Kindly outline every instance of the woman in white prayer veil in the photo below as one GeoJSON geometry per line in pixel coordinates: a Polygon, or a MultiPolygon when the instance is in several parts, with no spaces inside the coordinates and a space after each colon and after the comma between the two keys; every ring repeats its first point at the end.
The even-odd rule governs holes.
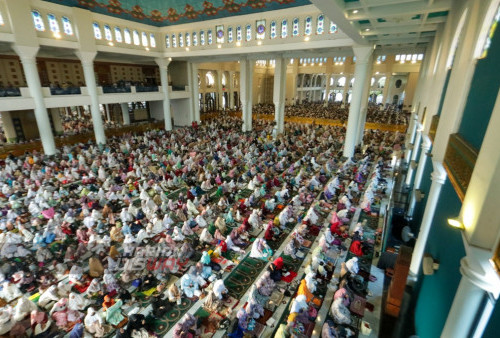
{"type": "Polygon", "coordinates": [[[164,217],[162,222],[164,227],[167,229],[170,229],[170,227],[174,222],[170,216],[170,213],[166,213],[164,217]]]}
{"type": "Polygon", "coordinates": [[[306,281],[306,285],[310,292],[313,293],[316,291],[316,285],[315,276],[315,272],[308,272],[310,273],[306,274],[305,281],[306,281]]]}
{"type": "Polygon", "coordinates": [[[128,211],[127,208],[123,208],[120,214],[120,218],[124,224],[125,223],[132,222],[133,218],[128,211]]]}
{"type": "Polygon", "coordinates": [[[102,317],[98,314],[96,312],[91,306],[87,311],[87,314],[84,319],[85,329],[95,337],[103,337],[110,330],[109,326],[104,324],[102,317]]]}
{"type": "Polygon", "coordinates": [[[68,277],[70,282],[74,283],[78,283],[80,279],[81,279],[83,274],[83,269],[79,266],[74,264],[70,271],[68,277]]]}
{"type": "Polygon", "coordinates": [[[293,301],[291,307],[290,314],[295,313],[301,313],[302,311],[306,311],[309,309],[309,305],[307,303],[306,296],[304,295],[298,295],[293,301]]]}
{"type": "Polygon", "coordinates": [[[68,308],[71,310],[78,311],[84,310],[89,304],[90,302],[84,298],[81,294],[77,294],[73,292],[71,292],[69,296],[68,308]]]}
{"type": "Polygon", "coordinates": [[[189,236],[194,235],[194,233],[190,226],[189,227],[188,221],[184,221],[183,225],[181,231],[182,229],[182,234],[185,236],[189,236]]]}
{"type": "Polygon", "coordinates": [[[200,235],[200,241],[204,243],[212,244],[214,243],[214,239],[213,237],[208,230],[208,228],[204,228],[200,235]]]}
{"type": "Polygon", "coordinates": [[[351,272],[352,274],[356,274],[359,272],[358,259],[357,257],[354,257],[352,258],[346,262],[346,267],[350,273],[351,272]]]}
{"type": "Polygon", "coordinates": [[[203,216],[201,215],[202,214],[198,215],[195,219],[196,222],[200,228],[204,228],[207,227],[208,224],[207,223],[203,216]]]}
{"type": "Polygon", "coordinates": [[[199,212],[196,207],[192,201],[188,199],[187,201],[187,205],[188,213],[189,213],[194,216],[198,215],[199,213],[199,212]]]}
{"type": "Polygon", "coordinates": [[[351,314],[349,310],[343,303],[344,299],[342,297],[338,297],[340,298],[335,299],[332,305],[330,310],[332,315],[334,319],[334,322],[340,325],[340,324],[344,324],[349,325],[351,322],[351,314]]]}
{"type": "Polygon", "coordinates": [[[14,321],[18,322],[26,318],[31,312],[32,311],[37,309],[37,306],[30,300],[24,296],[23,295],[18,301],[15,307],[14,306],[13,317],[14,321]]]}
{"type": "Polygon", "coordinates": [[[172,239],[175,241],[182,241],[186,238],[185,237],[182,233],[178,226],[175,226],[172,235],[172,239]]]}
{"type": "Polygon", "coordinates": [[[4,281],[2,285],[3,285],[3,289],[0,292],[0,298],[3,298],[5,301],[10,302],[15,299],[23,295],[16,285],[11,283],[8,281],[4,281]]]}
{"type": "Polygon", "coordinates": [[[15,322],[12,317],[12,306],[8,305],[1,308],[0,309],[0,335],[4,335],[8,333],[12,328],[14,326],[15,322]]]}
{"type": "Polygon", "coordinates": [[[57,302],[60,298],[57,292],[57,288],[55,285],[51,285],[46,291],[42,293],[38,301],[38,306],[42,307],[43,308],[47,308],[53,302],[57,302]]]}
{"type": "Polygon", "coordinates": [[[229,290],[225,287],[224,282],[222,279],[218,279],[214,284],[213,287],[213,291],[216,297],[220,300],[222,300],[225,293],[226,294],[228,291],[229,290]]]}

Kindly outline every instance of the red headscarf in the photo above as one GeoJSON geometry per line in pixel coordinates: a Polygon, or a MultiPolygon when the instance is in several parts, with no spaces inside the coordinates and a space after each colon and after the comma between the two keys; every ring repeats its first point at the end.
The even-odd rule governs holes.
{"type": "Polygon", "coordinates": [[[274,260],[273,264],[275,265],[278,270],[281,270],[282,269],[284,264],[283,259],[282,257],[278,257],[278,258],[274,260]]]}

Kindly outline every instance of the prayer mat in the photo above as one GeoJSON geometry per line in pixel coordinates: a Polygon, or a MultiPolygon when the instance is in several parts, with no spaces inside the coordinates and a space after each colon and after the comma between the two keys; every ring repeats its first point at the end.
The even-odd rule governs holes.
{"type": "Polygon", "coordinates": [[[229,296],[222,299],[224,307],[231,309],[233,309],[239,304],[239,300],[230,296],[229,296]]]}
{"type": "Polygon", "coordinates": [[[269,310],[264,308],[264,315],[255,320],[257,322],[265,326],[268,319],[272,317],[273,313],[273,312],[269,310]]]}
{"type": "Polygon", "coordinates": [[[191,307],[194,303],[190,300],[186,298],[182,298],[181,305],[176,305],[161,319],[155,319],[153,322],[154,331],[158,336],[162,336],[166,334],[182,317],[191,307]]]}
{"type": "Polygon", "coordinates": [[[256,321],[254,327],[254,329],[250,332],[252,332],[254,337],[259,337],[266,327],[266,326],[256,321]]]}
{"type": "Polygon", "coordinates": [[[282,275],[281,280],[287,283],[291,283],[293,279],[297,276],[297,273],[293,271],[288,271],[289,274],[287,276],[283,276],[282,275]]]}
{"type": "Polygon", "coordinates": [[[201,332],[200,337],[204,338],[208,338],[213,336],[216,332],[220,323],[224,318],[218,314],[216,313],[211,313],[209,316],[204,318],[201,323],[200,330],[201,332]]]}
{"type": "Polygon", "coordinates": [[[267,263],[253,258],[247,257],[241,261],[239,265],[235,267],[228,277],[226,278],[225,283],[228,290],[229,295],[239,300],[247,290],[253,284],[255,279],[263,269],[267,263]]]}

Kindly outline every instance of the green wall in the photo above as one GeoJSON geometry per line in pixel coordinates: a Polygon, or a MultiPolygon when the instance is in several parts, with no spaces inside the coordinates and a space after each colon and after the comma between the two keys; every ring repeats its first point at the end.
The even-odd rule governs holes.
{"type": "Polygon", "coordinates": [[[420,189],[425,195],[421,202],[416,203],[413,215],[413,219],[410,223],[410,226],[414,234],[418,234],[418,233],[427,201],[428,194],[430,189],[431,181],[430,175],[431,175],[433,169],[432,160],[431,158],[427,158],[422,177],[422,180],[420,185],[420,189]]]}
{"type": "Polygon", "coordinates": [[[440,116],[442,111],[442,106],[443,108],[444,101],[448,87],[450,77],[452,69],[447,69],[447,72],[442,94],[441,97],[437,113],[436,115],[440,116]]]}
{"type": "Polygon", "coordinates": [[[448,179],[443,186],[434,217],[425,252],[431,254],[440,264],[439,269],[431,276],[421,275],[418,295],[413,295],[418,297],[415,312],[415,320],[416,334],[422,338],[430,338],[439,337],[443,328],[461,277],[459,270],[460,260],[465,256],[465,252],[460,231],[450,227],[447,223],[447,218],[454,217],[459,214],[462,204],[448,179]]]}
{"type": "Polygon", "coordinates": [[[500,26],[498,24],[494,35],[486,58],[478,60],[473,77],[459,130],[459,134],[473,146],[477,149],[480,149],[492,112],[498,93],[500,85],[500,26]]]}

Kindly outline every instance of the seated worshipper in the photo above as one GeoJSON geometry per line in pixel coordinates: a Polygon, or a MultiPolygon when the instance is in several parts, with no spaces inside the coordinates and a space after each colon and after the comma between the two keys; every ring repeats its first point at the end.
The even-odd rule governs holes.
{"type": "Polygon", "coordinates": [[[309,289],[307,285],[307,283],[305,279],[302,279],[299,287],[297,293],[297,295],[305,295],[308,303],[312,302],[313,304],[317,306],[321,305],[321,300],[317,298],[315,298],[313,294],[309,289]]]}
{"type": "Polygon", "coordinates": [[[84,298],[81,294],[76,294],[78,293],[71,292],[69,296],[68,308],[71,310],[75,311],[79,311],[83,310],[88,306],[90,302],[84,298]]]}
{"type": "Polygon", "coordinates": [[[28,315],[30,315],[33,310],[37,310],[37,307],[35,303],[34,303],[25,296],[23,296],[18,300],[16,305],[13,310],[13,314],[12,318],[17,322],[24,320],[28,315]]]}
{"type": "Polygon", "coordinates": [[[293,211],[292,206],[288,205],[289,206],[285,207],[279,215],[279,223],[282,229],[286,227],[288,224],[293,222],[294,221],[293,216],[293,211]]]}
{"type": "Polygon", "coordinates": [[[266,201],[264,205],[264,209],[265,213],[269,213],[267,214],[274,212],[276,205],[275,200],[273,198],[266,200],[266,201]]]}
{"type": "Polygon", "coordinates": [[[267,244],[265,240],[261,238],[257,238],[252,245],[251,251],[250,253],[250,257],[259,259],[263,260],[267,260],[271,257],[273,253],[271,249],[267,244]]]}
{"type": "Polygon", "coordinates": [[[186,297],[190,298],[199,297],[201,294],[200,288],[199,279],[196,273],[196,269],[193,265],[192,267],[190,267],[189,271],[183,275],[180,281],[180,287],[186,296],[186,297]]]}
{"type": "Polygon", "coordinates": [[[104,268],[101,262],[97,257],[94,256],[89,258],[89,275],[94,278],[98,277],[102,277],[102,276],[104,272],[104,268]]]}
{"type": "Polygon", "coordinates": [[[1,308],[0,309],[0,333],[2,336],[8,334],[14,326],[15,322],[13,318],[12,317],[12,309],[10,305],[8,305],[1,308]]]}
{"type": "Polygon", "coordinates": [[[105,324],[101,316],[91,307],[87,311],[87,315],[85,316],[84,321],[85,329],[95,337],[101,337],[105,336],[107,332],[109,332],[111,328],[105,324]]]}
{"type": "Polygon", "coordinates": [[[193,255],[195,251],[188,240],[186,239],[183,244],[178,251],[177,256],[177,258],[183,260],[187,260],[193,255]]]}
{"type": "Polygon", "coordinates": [[[244,307],[242,307],[237,313],[236,318],[238,319],[237,324],[237,328],[236,328],[231,331],[233,332],[228,335],[228,337],[233,338],[240,338],[244,337],[244,333],[248,328],[249,323],[252,319],[248,314],[244,307]]]}
{"type": "Polygon", "coordinates": [[[119,290],[119,286],[115,277],[114,274],[107,269],[104,272],[103,281],[106,287],[108,293],[110,293],[115,292],[119,290]]]}
{"type": "Polygon", "coordinates": [[[277,237],[279,234],[279,230],[276,228],[274,228],[274,223],[271,221],[269,221],[265,232],[264,239],[267,241],[276,241],[277,239],[276,235],[277,237]]]}
{"type": "Polygon", "coordinates": [[[182,304],[181,303],[181,293],[175,283],[172,283],[170,287],[168,288],[167,293],[168,298],[171,303],[175,303],[174,302],[178,305],[182,304]]]}
{"type": "Polygon", "coordinates": [[[324,338],[334,338],[345,337],[349,337],[352,336],[347,333],[346,329],[341,326],[336,326],[334,322],[331,320],[327,320],[323,325],[321,333],[321,337],[324,338]]]}
{"type": "Polygon", "coordinates": [[[208,244],[215,244],[215,242],[214,238],[210,233],[208,228],[204,228],[201,233],[199,238],[200,242],[208,244]]]}
{"type": "Polygon", "coordinates": [[[1,291],[0,292],[0,298],[4,299],[5,301],[9,303],[13,300],[22,296],[22,293],[16,285],[8,281],[4,281],[2,285],[3,287],[1,291]]]}
{"type": "MultiPolygon", "coordinates": [[[[60,297],[57,292],[57,287],[58,286],[55,285],[51,286],[40,295],[38,302],[38,306],[39,306],[44,309],[48,309],[52,308],[53,304],[58,301],[60,297]]],[[[0,296],[1,298],[5,299],[7,299],[1,296],[0,296]]]]}
{"type": "Polygon", "coordinates": [[[218,216],[214,224],[217,229],[223,234],[225,234],[227,230],[226,221],[225,219],[220,216],[218,216]]]}
{"type": "Polygon", "coordinates": [[[191,236],[195,235],[194,231],[193,230],[189,224],[188,221],[185,221],[183,224],[181,231],[182,231],[182,235],[187,236],[191,236]]]}
{"type": "Polygon", "coordinates": [[[351,323],[351,314],[349,310],[344,304],[344,299],[340,298],[338,298],[334,300],[330,309],[330,312],[333,318],[335,323],[341,325],[341,324],[350,325],[351,323]]]}
{"type": "Polygon", "coordinates": [[[200,285],[201,286],[205,285],[205,284],[207,280],[211,282],[216,279],[216,275],[212,273],[212,269],[209,265],[205,265],[201,262],[197,262],[195,266],[197,276],[199,277],[200,285]]]}
{"type": "Polygon", "coordinates": [[[126,334],[126,337],[137,338],[148,338],[152,336],[148,332],[146,328],[147,327],[146,318],[144,315],[140,314],[132,314],[129,319],[127,327],[125,334],[126,334]]]}
{"type": "Polygon", "coordinates": [[[174,326],[173,331],[173,338],[184,338],[197,337],[200,333],[198,328],[197,330],[197,319],[191,313],[186,313],[178,323],[174,326]]]}
{"type": "Polygon", "coordinates": [[[178,226],[175,226],[172,235],[172,239],[177,242],[184,241],[185,237],[182,233],[178,226]]]}
{"type": "Polygon", "coordinates": [[[50,320],[45,312],[42,312],[35,310],[31,312],[31,323],[32,333],[33,337],[46,337],[45,333],[49,330],[52,324],[52,321],[50,320]]]}
{"type": "Polygon", "coordinates": [[[260,226],[260,219],[259,210],[254,208],[248,219],[248,223],[255,229],[259,228],[260,226]]]}
{"type": "Polygon", "coordinates": [[[350,293],[347,288],[347,279],[343,279],[340,283],[337,291],[335,292],[334,296],[334,300],[338,299],[339,298],[343,300],[343,304],[347,307],[350,303],[351,301],[351,297],[350,293]]]}
{"type": "Polygon", "coordinates": [[[103,299],[102,307],[104,311],[111,307],[115,304],[115,300],[110,296],[109,295],[105,295],[103,299]]]}
{"type": "Polygon", "coordinates": [[[214,293],[214,294],[217,298],[217,299],[221,300],[227,295],[228,291],[229,290],[225,287],[224,282],[222,279],[219,279],[215,281],[215,282],[212,289],[214,293]]]}
{"type": "Polygon", "coordinates": [[[119,324],[123,321],[124,317],[121,313],[121,308],[123,304],[122,300],[118,300],[115,304],[110,307],[106,309],[106,321],[110,324],[115,326],[119,324]]]}
{"type": "Polygon", "coordinates": [[[286,245],[283,253],[288,256],[290,256],[294,259],[296,259],[298,256],[298,250],[301,246],[300,242],[298,241],[294,238],[292,238],[286,245]]]}
{"type": "Polygon", "coordinates": [[[349,259],[345,264],[348,271],[348,272],[354,275],[358,274],[359,270],[358,262],[358,258],[356,257],[349,259]]]}
{"type": "Polygon", "coordinates": [[[310,322],[309,311],[309,306],[304,295],[297,295],[293,301],[291,306],[290,313],[287,320],[288,323],[297,322],[297,321],[303,324],[307,324],[310,322]]]}
{"type": "Polygon", "coordinates": [[[160,294],[152,297],[151,303],[153,310],[152,312],[154,317],[159,318],[160,318],[164,317],[167,312],[172,308],[172,306],[168,299],[168,298],[163,299],[163,295],[160,294]]]}
{"type": "Polygon", "coordinates": [[[208,311],[209,312],[215,312],[219,311],[222,307],[223,305],[222,301],[217,298],[213,290],[210,290],[207,295],[204,299],[204,303],[203,305],[204,309],[208,311]]]}
{"type": "Polygon", "coordinates": [[[246,244],[238,239],[238,234],[234,230],[237,230],[235,229],[234,228],[230,235],[226,237],[225,247],[226,245],[226,251],[227,249],[240,253],[244,253],[245,251],[237,245],[245,246],[246,244]]]}
{"type": "Polygon", "coordinates": [[[156,287],[158,283],[158,281],[151,271],[149,271],[146,276],[143,277],[139,290],[143,292],[144,292],[156,287]]]}
{"type": "Polygon", "coordinates": [[[283,259],[282,257],[278,257],[269,265],[268,269],[270,273],[270,277],[273,281],[277,282],[281,280],[283,273],[285,272],[283,259]]]}

